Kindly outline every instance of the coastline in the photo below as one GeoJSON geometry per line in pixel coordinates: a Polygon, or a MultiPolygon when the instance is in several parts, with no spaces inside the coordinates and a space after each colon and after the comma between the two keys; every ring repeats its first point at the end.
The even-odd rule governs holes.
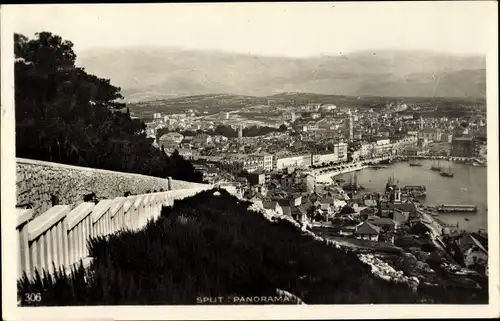
{"type": "MultiPolygon", "coordinates": [[[[316,174],[315,177],[318,182],[330,182],[334,180],[334,177],[351,172],[358,171],[363,169],[376,167],[378,165],[367,165],[362,163],[364,162],[358,162],[360,163],[350,165],[353,167],[346,168],[338,171],[333,171],[328,173],[322,174],[316,174]]],[[[432,215],[428,213],[423,209],[419,208],[418,212],[422,218],[431,223],[436,236],[442,236],[442,232],[443,228],[457,230],[458,228],[455,224],[451,224],[447,223],[443,220],[436,216],[432,215]]],[[[397,156],[393,156],[390,160],[401,162],[408,161],[397,156]]],[[[433,159],[433,157],[422,157],[420,158],[433,159]]]]}
{"type": "Polygon", "coordinates": [[[350,166],[344,169],[323,174],[319,174],[319,171],[327,169],[325,168],[313,169],[312,171],[314,176],[318,178],[323,178],[324,176],[328,176],[332,177],[343,174],[367,168],[376,167],[376,164],[368,165],[366,163],[376,163],[385,160],[389,160],[393,162],[406,162],[412,159],[437,160],[446,160],[474,166],[473,164],[480,164],[481,167],[487,167],[487,161],[482,159],[478,157],[463,157],[443,156],[421,155],[410,156],[396,155],[391,155],[372,159],[364,160],[353,163],[349,163],[343,166],[350,166]]]}

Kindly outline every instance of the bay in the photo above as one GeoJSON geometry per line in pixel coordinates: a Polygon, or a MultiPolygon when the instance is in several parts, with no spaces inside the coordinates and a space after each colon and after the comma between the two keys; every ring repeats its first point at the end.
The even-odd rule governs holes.
{"type": "Polygon", "coordinates": [[[433,160],[420,160],[422,167],[410,166],[408,162],[400,162],[390,165],[386,168],[378,169],[368,168],[352,173],[343,174],[335,177],[335,179],[341,178],[348,181],[350,177],[357,176],[357,182],[371,192],[383,192],[388,178],[394,176],[395,181],[401,186],[408,185],[425,185],[427,190],[427,197],[419,200],[423,204],[429,205],[446,204],[472,204],[477,206],[478,211],[474,213],[444,213],[439,215],[439,219],[449,224],[459,224],[459,229],[471,232],[476,232],[480,229],[487,230],[487,167],[475,167],[470,165],[441,161],[439,165],[447,170],[450,165],[454,178],[440,176],[439,172],[431,171],[430,167],[435,164],[433,160]]]}

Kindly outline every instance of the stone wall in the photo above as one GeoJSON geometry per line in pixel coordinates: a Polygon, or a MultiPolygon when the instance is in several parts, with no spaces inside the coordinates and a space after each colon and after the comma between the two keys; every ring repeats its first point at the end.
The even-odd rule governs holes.
{"type": "MultiPolygon", "coordinates": [[[[94,192],[98,198],[112,198],[123,196],[127,192],[134,194],[143,194],[149,191],[169,191],[169,180],[163,178],[127,173],[80,167],[48,162],[17,158],[16,165],[17,205],[31,207],[36,215],[45,211],[52,207],[52,195],[57,196],[60,205],[70,205],[75,206],[83,201],[84,196],[94,192]]],[[[171,189],[182,189],[191,188],[203,185],[183,181],[171,180],[171,189]]]]}
{"type": "Polygon", "coordinates": [[[172,186],[170,187],[174,190],[186,189],[198,187],[203,187],[208,185],[206,184],[196,183],[178,180],[173,179],[171,180],[172,186]]]}

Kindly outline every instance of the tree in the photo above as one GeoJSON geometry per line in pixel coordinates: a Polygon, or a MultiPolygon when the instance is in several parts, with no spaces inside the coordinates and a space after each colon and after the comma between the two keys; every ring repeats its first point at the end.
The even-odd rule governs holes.
{"type": "Polygon", "coordinates": [[[288,129],[286,125],[283,124],[279,126],[279,131],[282,132],[286,132],[288,129]]]}
{"type": "Polygon", "coordinates": [[[307,210],[307,215],[308,219],[313,219],[315,215],[316,210],[314,206],[310,206],[307,210]]]}
{"type": "Polygon", "coordinates": [[[355,211],[351,206],[347,205],[345,206],[341,209],[340,214],[350,214],[355,213],[355,211]]]}
{"type": "Polygon", "coordinates": [[[152,140],[145,136],[145,124],[137,119],[131,119],[129,110],[122,112],[125,105],[119,101],[123,98],[118,87],[111,85],[110,80],[102,78],[86,73],[84,69],[75,66],[76,55],[73,50],[73,43],[48,32],[36,33],[34,40],[19,34],[14,35],[15,67],[16,149],[16,156],[21,157],[89,167],[144,174],[162,177],[171,176],[178,179],[198,179],[190,167],[176,159],[171,159],[164,153],[152,146],[152,140]],[[185,167],[181,172],[171,165],[177,163],[185,167]]]}

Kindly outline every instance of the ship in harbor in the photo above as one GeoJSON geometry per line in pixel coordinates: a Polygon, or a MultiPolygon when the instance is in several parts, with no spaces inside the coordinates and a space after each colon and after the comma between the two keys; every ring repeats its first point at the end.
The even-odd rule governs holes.
{"type": "Polygon", "coordinates": [[[451,166],[449,166],[447,171],[441,171],[440,174],[441,176],[446,177],[453,178],[454,176],[453,172],[451,170],[451,166]]]}
{"type": "Polygon", "coordinates": [[[392,159],[388,158],[380,161],[379,160],[379,164],[385,165],[389,165],[393,163],[392,159]]]}
{"type": "Polygon", "coordinates": [[[377,169],[375,170],[380,169],[388,168],[388,166],[386,165],[372,165],[371,168],[373,169],[377,169]]]}
{"type": "Polygon", "coordinates": [[[416,167],[420,167],[423,165],[420,163],[415,161],[417,160],[414,158],[410,161],[409,166],[416,167]]]}
{"type": "Polygon", "coordinates": [[[433,164],[430,169],[430,170],[435,171],[439,171],[437,172],[441,171],[441,167],[439,161],[439,160],[433,164]]]}
{"type": "Polygon", "coordinates": [[[420,198],[425,198],[426,196],[426,187],[422,185],[407,185],[403,187],[402,186],[401,192],[403,197],[420,198]]]}
{"type": "Polygon", "coordinates": [[[342,187],[345,191],[352,192],[356,193],[357,191],[364,190],[364,187],[357,183],[357,174],[358,173],[354,172],[353,176],[350,177],[348,183],[343,185],[342,187]]]}

